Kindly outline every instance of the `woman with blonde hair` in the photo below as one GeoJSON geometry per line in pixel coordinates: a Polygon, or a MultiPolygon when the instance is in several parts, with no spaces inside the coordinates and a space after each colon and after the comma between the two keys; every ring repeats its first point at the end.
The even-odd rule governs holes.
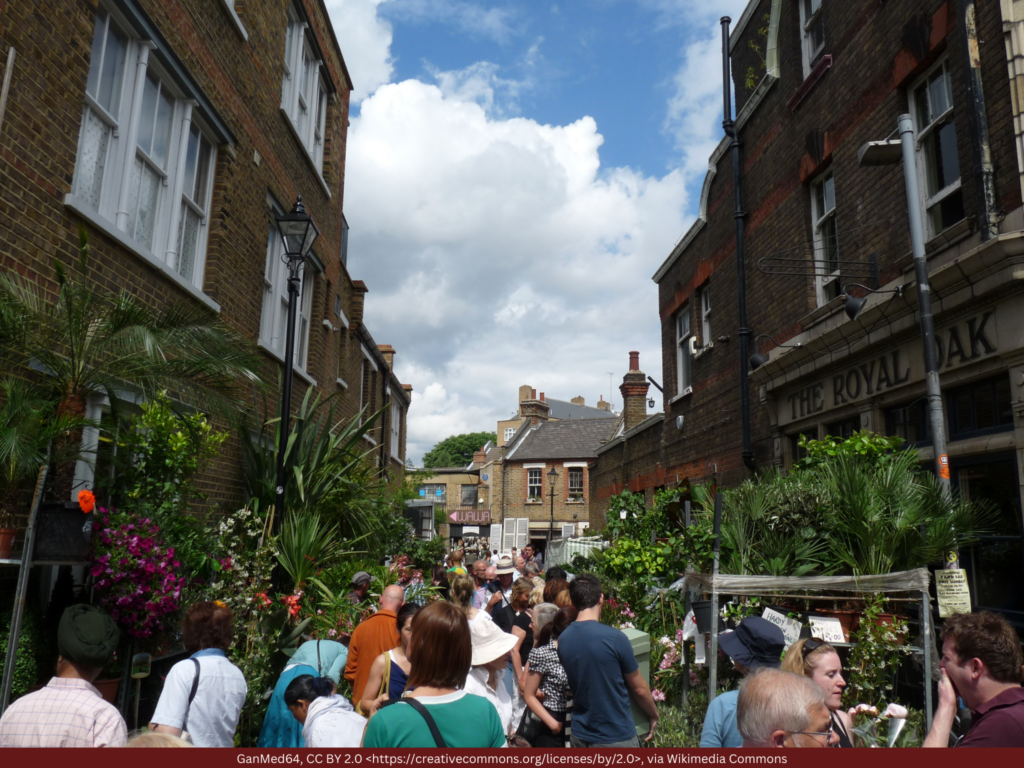
{"type": "Polygon", "coordinates": [[[805,676],[817,684],[824,692],[826,705],[830,712],[832,730],[839,736],[838,747],[852,748],[853,744],[848,732],[852,727],[852,722],[848,714],[843,710],[842,695],[847,684],[842,675],[842,664],[838,654],[834,647],[824,641],[814,638],[800,639],[789,647],[781,664],[782,670],[805,676]]]}
{"type": "Polygon", "coordinates": [[[492,621],[491,615],[486,612],[473,607],[472,603],[476,588],[475,582],[472,576],[463,574],[454,576],[451,582],[449,593],[449,602],[463,612],[466,616],[470,625],[479,620],[492,621]]]}
{"type": "Polygon", "coordinates": [[[544,588],[541,586],[537,586],[530,592],[529,607],[534,609],[536,606],[545,602],[544,597],[544,588]]]}

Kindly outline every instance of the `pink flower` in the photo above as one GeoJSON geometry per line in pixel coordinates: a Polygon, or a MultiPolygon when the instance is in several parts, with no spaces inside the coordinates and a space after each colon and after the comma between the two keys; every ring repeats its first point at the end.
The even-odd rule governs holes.
{"type": "Polygon", "coordinates": [[[666,701],[666,695],[661,691],[655,688],[652,692],[652,696],[655,701],[662,702],[666,701]]]}

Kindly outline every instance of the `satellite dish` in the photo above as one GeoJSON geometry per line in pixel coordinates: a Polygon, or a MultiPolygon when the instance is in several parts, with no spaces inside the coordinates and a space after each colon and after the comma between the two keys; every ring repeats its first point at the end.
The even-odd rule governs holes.
{"type": "Polygon", "coordinates": [[[680,415],[675,419],[675,425],[678,431],[682,431],[684,424],[684,416],[680,415]]]}

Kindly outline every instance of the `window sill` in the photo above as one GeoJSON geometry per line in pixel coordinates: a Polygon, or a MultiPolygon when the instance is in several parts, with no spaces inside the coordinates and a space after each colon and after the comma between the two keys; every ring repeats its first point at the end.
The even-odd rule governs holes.
{"type": "Polygon", "coordinates": [[[565,502],[568,504],[584,504],[586,503],[585,499],[570,499],[565,502]]]}
{"type": "Polygon", "coordinates": [[[66,206],[108,236],[151,266],[161,272],[191,296],[216,313],[221,313],[221,306],[194,285],[186,280],[177,272],[151,252],[134,241],[114,225],[82,203],[72,194],[66,194],[64,202],[66,206]]]}
{"type": "Polygon", "coordinates": [[[369,434],[367,433],[362,436],[364,440],[365,440],[374,446],[378,446],[378,442],[369,434]]]}
{"type": "Polygon", "coordinates": [[[710,342],[696,351],[693,355],[694,360],[698,359],[714,348],[714,342],[710,342]]]}
{"type": "Polygon", "coordinates": [[[341,388],[345,390],[349,389],[348,388],[348,384],[342,379],[337,377],[336,381],[336,385],[341,388]]]}
{"type": "Polygon", "coordinates": [[[797,108],[807,97],[813,89],[817,82],[821,80],[825,73],[832,65],[832,56],[828,54],[822,56],[785,106],[792,112],[795,112],[797,108]]]}
{"type": "MultiPolygon", "coordinates": [[[[284,357],[280,355],[262,340],[258,340],[258,345],[261,349],[280,363],[284,364],[284,357]]],[[[309,384],[314,387],[318,386],[317,381],[306,372],[306,371],[293,367],[293,373],[298,376],[309,384]]]]}
{"type": "Polygon", "coordinates": [[[321,170],[316,167],[316,162],[303,142],[286,110],[282,107],[280,111],[290,131],[297,142],[300,149],[321,185],[328,198],[332,198],[332,194],[322,174],[321,170]]]}
{"type": "Polygon", "coordinates": [[[236,30],[242,38],[243,41],[247,42],[249,36],[240,18],[235,10],[233,0],[224,0],[223,4],[223,8],[231,20],[236,30]]]}
{"type": "Polygon", "coordinates": [[[683,399],[692,395],[692,386],[686,388],[683,393],[678,394],[667,402],[671,405],[683,399]]]}
{"type": "Polygon", "coordinates": [[[926,242],[925,247],[926,255],[931,255],[952,246],[966,238],[973,232],[975,221],[973,217],[966,217],[951,225],[934,236],[926,242]]]}
{"type": "Polygon", "coordinates": [[[529,499],[524,502],[527,505],[536,505],[540,506],[544,503],[542,499],[529,499]]]}

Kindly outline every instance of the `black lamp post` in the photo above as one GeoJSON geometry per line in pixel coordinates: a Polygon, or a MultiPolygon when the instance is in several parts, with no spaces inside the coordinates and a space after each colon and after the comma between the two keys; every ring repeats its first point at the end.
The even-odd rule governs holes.
{"type": "Polygon", "coordinates": [[[553,536],[554,508],[554,500],[555,488],[559,474],[553,466],[547,474],[549,485],[550,507],[550,523],[547,544],[549,549],[553,536]]]}
{"type": "Polygon", "coordinates": [[[275,218],[284,246],[283,259],[288,268],[288,294],[289,298],[286,337],[285,362],[279,434],[276,479],[276,527],[283,518],[285,507],[285,490],[287,481],[285,459],[290,427],[290,409],[294,360],[296,314],[300,293],[300,274],[312,246],[320,233],[304,206],[300,194],[291,212],[275,218]]]}

